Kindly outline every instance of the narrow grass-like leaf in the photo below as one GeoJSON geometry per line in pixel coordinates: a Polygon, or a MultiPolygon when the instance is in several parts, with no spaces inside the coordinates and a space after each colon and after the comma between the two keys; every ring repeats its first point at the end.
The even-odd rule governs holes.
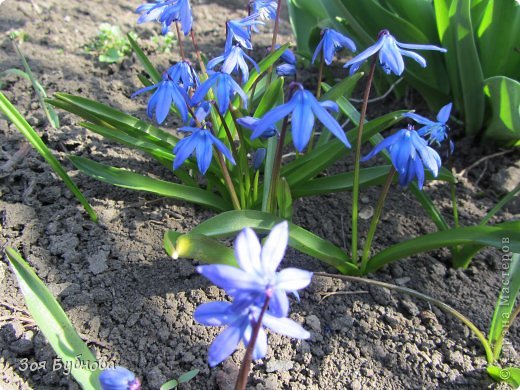
{"type": "Polygon", "coordinates": [[[98,377],[100,373],[99,369],[94,369],[98,366],[96,359],[85,343],[80,337],[62,308],[45,285],[18,252],[12,248],[6,247],[6,253],[25,299],[26,305],[32,317],[64,365],[68,365],[74,378],[87,390],[95,390],[100,389],[98,377]]]}
{"type": "Polygon", "coordinates": [[[243,88],[244,92],[248,93],[258,78],[272,66],[281,56],[289,46],[289,43],[285,43],[287,44],[282,45],[277,49],[271,53],[270,53],[258,63],[258,65],[260,72],[257,72],[255,68],[251,72],[248,81],[244,84],[243,88]]]}
{"type": "Polygon", "coordinates": [[[498,382],[505,382],[509,384],[513,389],[518,389],[520,386],[520,368],[514,367],[510,367],[502,368],[495,366],[488,366],[486,369],[488,373],[492,378],[498,382]]]}
{"type": "Polygon", "coordinates": [[[143,67],[150,77],[154,82],[154,83],[158,83],[161,79],[161,75],[160,74],[148,58],[141,49],[130,33],[126,35],[133,50],[141,63],[143,67]]]}
{"type": "Polygon", "coordinates": [[[511,243],[510,250],[514,252],[520,252],[520,221],[507,222],[493,226],[476,226],[456,228],[451,229],[428,234],[396,244],[378,253],[369,260],[366,271],[369,273],[374,272],[385,265],[397,260],[425,252],[445,247],[452,247],[457,245],[474,244],[482,247],[489,246],[502,248],[502,237],[509,237],[511,243]]]}
{"type": "MultiPolygon", "coordinates": [[[[268,233],[275,225],[284,220],[280,218],[264,212],[251,210],[243,210],[239,211],[229,211],[218,215],[200,224],[191,231],[190,234],[198,234],[217,238],[230,237],[234,236],[243,229],[247,227],[254,229],[261,233],[268,233]]],[[[335,245],[300,227],[292,223],[289,223],[289,245],[297,250],[301,252],[317,258],[333,266],[343,273],[350,274],[359,274],[359,270],[350,260],[345,252],[335,245]]]]}
{"type": "MultiPolygon", "coordinates": [[[[495,359],[499,359],[502,348],[503,338],[502,334],[505,327],[508,323],[515,305],[520,289],[520,255],[517,253],[506,252],[502,253],[501,266],[503,278],[501,288],[492,318],[488,339],[493,349],[495,359]]],[[[508,241],[507,243],[502,242],[502,246],[510,247],[510,238],[506,236],[508,241]]]]}
{"type": "Polygon", "coordinates": [[[185,373],[180,376],[179,375],[178,382],[181,383],[185,383],[189,381],[195,377],[199,372],[198,368],[185,373]]]}
{"type": "Polygon", "coordinates": [[[173,380],[168,381],[161,385],[160,390],[170,390],[176,388],[178,385],[178,381],[175,379],[171,379],[173,380]]]}
{"type": "Polygon", "coordinates": [[[76,185],[72,180],[56,158],[47,147],[37,133],[9,101],[4,94],[0,92],[0,109],[17,128],[38,152],[47,162],[83,206],[93,221],[97,221],[97,215],[76,185]]]}
{"type": "Polygon", "coordinates": [[[219,211],[224,211],[232,208],[231,204],[218,196],[208,191],[198,188],[170,182],[153,178],[148,176],[144,176],[130,171],[101,164],[88,159],[76,156],[69,156],[70,159],[77,168],[86,174],[97,179],[120,187],[149,192],[162,196],[170,197],[201,205],[219,211]]]}
{"type": "Polygon", "coordinates": [[[487,224],[492,217],[498,212],[509,202],[520,192],[520,184],[519,184],[511,191],[502,198],[485,216],[480,222],[479,225],[483,225],[487,224]]]}
{"type": "Polygon", "coordinates": [[[320,101],[324,101],[329,100],[335,101],[342,97],[348,99],[353,92],[356,86],[358,81],[363,77],[364,73],[363,72],[359,72],[351,76],[347,77],[340,82],[332,86],[322,83],[322,88],[327,92],[320,97],[320,101]]]}

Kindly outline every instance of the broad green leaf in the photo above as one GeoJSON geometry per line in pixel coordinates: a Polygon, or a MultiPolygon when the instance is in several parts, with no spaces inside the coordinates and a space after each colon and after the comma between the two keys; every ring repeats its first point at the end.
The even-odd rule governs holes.
{"type": "Polygon", "coordinates": [[[179,258],[189,258],[211,264],[222,264],[234,266],[239,266],[234,256],[234,251],[220,243],[214,238],[191,232],[188,234],[182,234],[171,230],[165,233],[164,240],[164,247],[168,255],[175,260],[179,258]]]}
{"type": "MultiPolygon", "coordinates": [[[[216,238],[233,237],[243,229],[247,227],[251,228],[261,233],[268,233],[278,223],[284,220],[265,212],[250,210],[242,210],[240,211],[230,211],[222,213],[200,224],[192,230],[189,234],[198,234],[216,238]]],[[[342,273],[355,274],[359,273],[358,269],[350,260],[345,252],[335,245],[300,227],[294,224],[289,222],[289,245],[297,250],[301,252],[317,258],[335,267],[342,273]]]]}
{"type": "Polygon", "coordinates": [[[16,127],[46,161],[61,179],[82,205],[93,221],[97,221],[97,215],[76,185],[72,180],[56,158],[47,147],[37,133],[9,101],[4,94],[0,92],[0,109],[16,127]]]}
{"type": "MultiPolygon", "coordinates": [[[[291,24],[297,40],[298,51],[302,56],[310,57],[315,49],[309,46],[310,34],[314,26],[318,25],[319,18],[317,15],[313,15],[307,11],[301,8],[302,0],[288,0],[289,18],[291,24]]],[[[304,1],[310,3],[315,2],[312,0],[304,1]]]]}
{"type": "Polygon", "coordinates": [[[144,176],[130,171],[101,164],[88,159],[76,156],[68,156],[76,167],[84,173],[98,180],[115,185],[120,187],[150,192],[162,196],[170,197],[201,205],[219,211],[223,211],[231,209],[231,204],[218,196],[208,191],[198,188],[170,182],[153,178],[148,176],[144,176]]]}
{"type": "Polygon", "coordinates": [[[369,273],[374,272],[385,265],[397,260],[425,252],[445,247],[452,247],[457,245],[474,244],[482,247],[489,246],[502,248],[502,237],[509,237],[511,243],[510,250],[514,252],[520,252],[520,221],[507,222],[493,226],[477,226],[454,228],[448,230],[431,233],[396,244],[378,253],[369,260],[366,272],[369,273]]]}
{"type": "Polygon", "coordinates": [[[160,390],[170,390],[176,388],[178,385],[178,381],[174,379],[173,379],[169,381],[168,381],[161,385],[160,390]]]}
{"type": "MultiPolygon", "coordinates": [[[[502,278],[502,284],[498,299],[495,306],[489,333],[488,340],[492,347],[495,359],[499,359],[502,348],[504,327],[508,322],[515,307],[516,300],[520,290],[520,256],[518,253],[512,254],[511,252],[502,250],[501,262],[502,278]]],[[[508,236],[508,242],[504,243],[502,238],[502,247],[510,247],[510,241],[508,236]]]]}
{"type": "Polygon", "coordinates": [[[178,378],[179,383],[185,383],[189,381],[195,377],[199,372],[199,370],[198,369],[194,369],[183,374],[178,378]]]}
{"type": "Polygon", "coordinates": [[[291,194],[291,189],[288,184],[284,177],[280,178],[280,179],[276,188],[277,190],[277,195],[278,215],[285,219],[290,220],[292,219],[293,203],[293,198],[291,194]]]}
{"type": "Polygon", "coordinates": [[[498,382],[505,382],[509,384],[513,389],[518,389],[520,386],[520,368],[516,367],[510,367],[502,368],[495,366],[488,366],[487,369],[488,374],[495,380],[498,382]]]}
{"type": "Polygon", "coordinates": [[[153,81],[157,83],[162,79],[160,74],[150,61],[147,56],[146,56],[130,33],[126,35],[131,46],[138,58],[145,70],[153,81]]]}
{"type": "Polygon", "coordinates": [[[6,247],[6,253],[25,299],[26,305],[32,317],[64,365],[68,365],[74,378],[87,390],[100,389],[98,377],[100,373],[96,359],[85,343],[80,337],[62,308],[45,285],[18,252],[10,247],[6,247]]]}
{"type": "Polygon", "coordinates": [[[492,112],[491,121],[485,130],[484,137],[508,146],[520,146],[520,82],[503,76],[497,76],[485,80],[484,92],[490,103],[492,112]]]}

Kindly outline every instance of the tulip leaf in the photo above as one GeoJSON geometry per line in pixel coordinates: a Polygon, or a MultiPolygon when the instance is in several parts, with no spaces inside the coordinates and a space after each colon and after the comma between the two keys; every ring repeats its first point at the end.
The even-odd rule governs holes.
{"type": "Polygon", "coordinates": [[[492,378],[498,382],[505,382],[509,384],[513,389],[518,389],[520,386],[520,368],[516,367],[510,367],[502,368],[495,366],[488,366],[486,369],[488,373],[492,378]]]}
{"type": "Polygon", "coordinates": [[[520,82],[503,76],[496,76],[485,80],[484,92],[490,103],[492,111],[491,121],[487,127],[483,137],[508,146],[520,146],[520,82]]]}
{"type": "MultiPolygon", "coordinates": [[[[242,210],[240,211],[230,211],[222,213],[200,224],[192,230],[189,234],[195,234],[204,235],[209,237],[222,238],[233,237],[243,229],[247,227],[251,228],[261,233],[267,233],[277,224],[284,220],[265,212],[250,210],[242,210]]],[[[333,266],[343,273],[350,274],[359,274],[359,270],[350,260],[345,252],[335,245],[300,227],[294,224],[289,222],[289,245],[298,251],[317,258],[326,263],[333,266]]]]}
{"type": "Polygon", "coordinates": [[[97,221],[97,215],[84,196],[53,154],[47,147],[38,134],[29,124],[5,96],[4,94],[0,92],[0,111],[4,113],[7,117],[31,144],[46,161],[61,179],[82,205],[93,221],[97,221]]]}
{"type": "Polygon", "coordinates": [[[150,192],[162,196],[170,197],[201,205],[217,211],[223,211],[231,209],[231,204],[213,193],[200,188],[174,183],[145,176],[123,169],[109,166],[98,163],[88,159],[76,156],[69,156],[70,159],[77,168],[86,174],[101,181],[109,183],[120,187],[150,192]]]}
{"type": "Polygon", "coordinates": [[[520,291],[520,256],[518,253],[512,254],[509,250],[511,242],[508,236],[508,242],[504,244],[502,237],[502,249],[501,266],[503,279],[501,288],[492,318],[488,339],[493,349],[495,359],[498,360],[502,349],[503,339],[503,334],[505,326],[511,318],[512,312],[515,307],[516,300],[520,291]],[[507,246],[508,250],[504,251],[507,246]]]}
{"type": "Polygon", "coordinates": [[[425,252],[446,247],[450,247],[467,244],[474,245],[478,245],[482,248],[488,246],[502,248],[502,237],[509,237],[511,243],[510,250],[514,252],[520,251],[520,221],[506,222],[492,226],[477,226],[454,228],[448,230],[431,233],[396,244],[379,252],[370,259],[366,271],[369,273],[374,272],[385,265],[394,261],[425,252]]]}
{"type": "Polygon", "coordinates": [[[72,375],[82,385],[83,389],[94,390],[100,389],[98,377],[100,373],[96,359],[85,343],[78,334],[60,305],[49,290],[18,252],[10,247],[6,247],[6,253],[23,295],[29,312],[63,364],[68,366],[72,375]]]}

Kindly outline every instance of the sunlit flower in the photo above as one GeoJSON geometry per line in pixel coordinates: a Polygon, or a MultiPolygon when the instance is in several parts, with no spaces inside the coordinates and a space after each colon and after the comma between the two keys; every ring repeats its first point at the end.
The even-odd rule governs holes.
{"type": "Polygon", "coordinates": [[[149,118],[153,118],[153,113],[155,108],[155,115],[157,123],[160,124],[165,120],[170,110],[171,104],[175,105],[184,123],[188,120],[188,115],[187,102],[189,102],[189,98],[184,89],[179,86],[178,82],[172,80],[166,71],[162,76],[162,80],[158,83],[141,89],[135,92],[132,96],[132,98],[142,93],[155,89],[156,90],[149,100],[147,110],[147,114],[149,118]]]}
{"type": "Polygon", "coordinates": [[[118,366],[112,369],[107,369],[103,370],[99,376],[99,379],[102,390],[140,390],[140,382],[134,373],[123,367],[118,366]]]}
{"type": "Polygon", "coordinates": [[[263,135],[265,131],[287,116],[292,113],[292,137],[295,148],[301,153],[309,142],[316,117],[319,121],[347,147],[350,148],[350,144],[342,128],[334,118],[326,109],[337,111],[338,109],[336,103],[329,101],[319,102],[312,93],[304,89],[302,85],[298,83],[292,83],[294,92],[288,102],[276,107],[263,116],[255,126],[251,139],[257,138],[263,135]]]}
{"type": "Polygon", "coordinates": [[[227,147],[207,129],[186,126],[179,129],[180,131],[191,132],[193,133],[189,136],[184,138],[177,143],[173,151],[175,157],[173,165],[173,169],[178,169],[184,162],[188,158],[194,153],[196,154],[198,168],[201,174],[204,175],[209,167],[211,163],[213,155],[213,145],[235,166],[235,161],[231,153],[227,147]]]}
{"type": "Polygon", "coordinates": [[[138,24],[150,21],[158,21],[163,25],[162,32],[165,35],[169,30],[170,25],[175,21],[180,21],[184,35],[188,35],[192,27],[193,19],[189,0],[165,0],[163,1],[157,1],[154,3],[143,4],[136,9],[136,12],[141,14],[138,20],[138,24]]]}
{"type": "Polygon", "coordinates": [[[247,60],[254,66],[258,73],[260,73],[260,70],[257,64],[250,56],[245,53],[240,45],[234,45],[231,49],[222,55],[215,58],[208,62],[207,68],[211,70],[218,64],[223,62],[221,69],[222,72],[230,74],[236,71],[241,71],[242,75],[242,81],[245,82],[249,79],[249,69],[245,60],[247,60]]]}
{"type": "Polygon", "coordinates": [[[272,19],[274,20],[276,18],[277,6],[277,1],[269,0],[250,0],[251,9],[252,13],[258,13],[260,18],[265,20],[272,19]]]}
{"type": "Polygon", "coordinates": [[[403,55],[409,57],[415,60],[422,67],[426,67],[426,60],[418,54],[409,50],[434,50],[446,53],[446,49],[433,45],[409,44],[400,43],[392,36],[388,30],[382,30],[379,34],[379,38],[377,42],[347,62],[344,66],[346,68],[350,67],[350,75],[354,74],[365,61],[374,54],[378,53],[379,58],[379,62],[384,72],[387,74],[393,73],[399,76],[403,73],[404,69],[403,55]]]}
{"type": "MultiPolygon", "coordinates": [[[[418,130],[417,129],[418,134],[424,137],[428,137],[429,144],[435,144],[440,145],[447,137],[447,133],[449,129],[447,122],[449,119],[452,107],[452,103],[449,103],[441,108],[436,118],[436,122],[430,120],[420,115],[413,113],[405,113],[403,116],[407,117],[424,126],[418,130]]],[[[453,149],[453,143],[451,143],[449,148],[453,149]]]]}
{"type": "Polygon", "coordinates": [[[237,42],[245,49],[252,50],[251,35],[250,29],[254,26],[263,24],[263,22],[257,20],[260,14],[254,13],[240,20],[230,20],[226,22],[226,35],[225,52],[231,49],[233,44],[233,40],[237,42]]]}
{"type": "Polygon", "coordinates": [[[343,48],[346,48],[352,52],[356,52],[356,46],[354,42],[349,38],[342,34],[332,29],[327,29],[322,30],[322,38],[317,47],[312,58],[312,63],[314,63],[319,53],[322,52],[324,61],[327,65],[331,65],[335,53],[343,48]]]}
{"type": "Polygon", "coordinates": [[[212,88],[217,100],[217,104],[219,108],[219,112],[223,114],[227,111],[231,98],[237,93],[242,99],[246,107],[247,105],[247,96],[245,93],[232,77],[228,74],[223,72],[216,72],[211,74],[207,80],[202,83],[196,91],[192,98],[192,104],[196,105],[202,101],[211,88],[212,88]]]}
{"type": "Polygon", "coordinates": [[[425,177],[424,170],[426,168],[432,173],[434,177],[437,177],[441,166],[441,160],[439,155],[433,148],[429,147],[426,141],[412,127],[408,129],[402,129],[382,141],[366,156],[361,161],[365,161],[371,158],[384,149],[387,148],[390,154],[392,162],[399,176],[399,183],[401,187],[407,187],[414,178],[417,178],[419,189],[422,189],[425,177]]]}
{"type": "Polygon", "coordinates": [[[267,149],[265,148],[260,148],[255,151],[252,161],[252,166],[255,171],[258,171],[262,165],[267,153],[267,149]]]}
{"type": "Polygon", "coordinates": [[[276,71],[277,75],[282,76],[292,76],[296,75],[296,69],[295,65],[294,65],[286,63],[280,65],[276,67],[276,71]]]}
{"type": "Polygon", "coordinates": [[[199,77],[194,69],[189,62],[184,60],[178,62],[167,70],[169,76],[171,80],[178,83],[187,92],[191,89],[196,89],[200,83],[199,77]]]}

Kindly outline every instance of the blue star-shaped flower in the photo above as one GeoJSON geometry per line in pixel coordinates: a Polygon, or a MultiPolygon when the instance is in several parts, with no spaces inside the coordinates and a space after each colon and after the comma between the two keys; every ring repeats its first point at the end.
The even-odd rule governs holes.
{"type": "Polygon", "coordinates": [[[406,129],[401,129],[381,142],[366,156],[361,160],[364,161],[370,159],[385,148],[389,151],[393,165],[398,173],[400,186],[406,188],[413,179],[417,177],[419,189],[422,189],[425,177],[424,172],[425,166],[436,178],[441,166],[441,160],[439,155],[433,148],[429,147],[426,141],[412,128],[406,129]]]}
{"type": "MultiPolygon", "coordinates": [[[[242,126],[254,132],[257,124],[260,119],[248,116],[246,116],[237,119],[237,123],[242,126]]],[[[263,132],[259,137],[264,138],[269,138],[279,133],[277,129],[276,126],[272,125],[263,132]]]]}
{"type": "Polygon", "coordinates": [[[349,75],[354,74],[365,61],[374,54],[379,53],[379,62],[383,70],[387,74],[393,73],[399,77],[404,71],[404,65],[403,56],[411,57],[423,67],[426,67],[426,60],[418,54],[412,51],[403,49],[420,50],[434,50],[446,53],[446,49],[433,45],[409,44],[400,43],[392,36],[388,30],[382,30],[379,34],[379,38],[377,42],[347,62],[344,66],[346,68],[350,67],[349,75]]]}
{"type": "Polygon", "coordinates": [[[278,76],[292,76],[296,75],[297,71],[295,65],[294,65],[286,63],[284,64],[278,65],[276,68],[276,72],[278,76]]]}
{"type": "Polygon", "coordinates": [[[240,45],[234,45],[231,49],[222,55],[215,58],[208,62],[207,67],[210,71],[219,63],[223,62],[221,69],[222,72],[230,74],[236,71],[241,71],[242,75],[242,82],[246,82],[249,78],[249,69],[245,60],[247,60],[254,66],[258,73],[260,73],[260,70],[256,62],[249,56],[244,52],[240,45]]]}
{"type": "Polygon", "coordinates": [[[157,89],[151,97],[148,103],[147,114],[149,118],[153,118],[153,111],[155,108],[155,116],[158,124],[162,124],[169,112],[172,102],[176,107],[184,123],[188,120],[188,115],[187,102],[189,102],[189,97],[184,89],[179,86],[178,82],[171,79],[167,71],[162,74],[162,80],[158,83],[141,89],[137,91],[131,96],[132,98],[144,92],[157,89]]]}
{"type": "Polygon", "coordinates": [[[264,133],[282,119],[292,113],[292,135],[295,148],[301,153],[309,142],[316,117],[319,121],[347,147],[350,148],[350,144],[342,128],[330,113],[326,109],[337,111],[338,109],[336,103],[329,101],[319,102],[312,93],[304,89],[302,85],[298,83],[292,83],[294,92],[288,102],[276,107],[263,116],[256,124],[251,139],[254,139],[264,135],[264,133]]]}
{"type": "Polygon", "coordinates": [[[207,129],[203,129],[195,127],[186,126],[179,129],[181,131],[192,132],[191,135],[179,141],[172,152],[175,156],[173,164],[173,169],[178,169],[184,162],[188,158],[195,152],[196,155],[198,168],[201,174],[204,175],[209,167],[213,156],[213,145],[234,165],[236,164],[234,159],[231,153],[227,147],[207,129]]]}
{"type": "Polygon", "coordinates": [[[247,96],[245,93],[232,77],[228,74],[223,72],[215,72],[205,81],[198,88],[192,98],[192,104],[195,105],[203,101],[203,100],[211,87],[217,99],[217,104],[219,108],[219,112],[223,115],[228,109],[231,99],[236,92],[241,97],[246,107],[247,107],[247,96]]]}
{"type": "Polygon", "coordinates": [[[163,35],[167,33],[171,24],[175,21],[180,21],[181,23],[184,35],[188,35],[192,27],[193,19],[189,0],[170,0],[158,1],[156,0],[155,3],[149,3],[139,6],[136,10],[136,12],[141,14],[138,20],[138,24],[150,21],[159,21],[163,26],[162,31],[163,35]]]}
{"type": "Polygon", "coordinates": [[[271,0],[252,0],[250,2],[252,13],[258,13],[260,18],[264,20],[273,19],[273,21],[276,17],[277,9],[277,1],[271,0]]]}
{"type": "MultiPolygon", "coordinates": [[[[252,305],[244,307],[227,302],[218,301],[204,304],[200,306],[195,310],[194,315],[195,320],[203,325],[216,326],[228,326],[213,342],[210,347],[208,353],[208,361],[210,366],[213,367],[217,365],[228,357],[234,352],[241,341],[247,346],[250,342],[253,331],[253,326],[257,322],[261,310],[259,307],[252,305]]],[[[304,329],[296,322],[288,318],[275,316],[268,312],[265,312],[262,319],[262,325],[267,327],[277,333],[291,337],[301,339],[306,339],[310,337],[309,332],[304,329]]],[[[253,351],[253,359],[256,360],[265,357],[267,350],[267,335],[262,326],[259,331],[253,351]]]]}
{"type": "Polygon", "coordinates": [[[184,60],[185,61],[180,61],[175,64],[168,69],[167,72],[171,80],[178,83],[187,93],[192,89],[196,89],[200,83],[200,80],[196,72],[189,62],[184,60]]]}
{"type": "MultiPolygon", "coordinates": [[[[441,108],[436,118],[436,122],[430,120],[420,115],[413,113],[405,113],[403,116],[411,119],[420,124],[425,125],[417,131],[420,136],[428,137],[429,144],[434,144],[440,145],[447,137],[447,133],[449,129],[447,122],[449,119],[452,107],[452,103],[449,103],[441,108]]],[[[452,143],[449,147],[453,149],[452,143]]]]}
{"type": "Polygon", "coordinates": [[[135,374],[123,367],[117,366],[116,368],[103,370],[99,376],[99,379],[102,390],[140,390],[140,382],[138,378],[136,378],[135,374]]]}
{"type": "Polygon", "coordinates": [[[264,23],[256,19],[260,18],[258,13],[254,13],[240,20],[230,20],[226,22],[226,35],[225,52],[231,49],[234,40],[237,42],[245,49],[252,50],[251,36],[250,28],[259,25],[264,23]]]}
{"type": "Polygon", "coordinates": [[[321,50],[323,53],[323,58],[326,64],[329,65],[332,63],[333,59],[335,53],[343,48],[346,48],[352,52],[356,52],[356,46],[354,42],[349,38],[342,34],[332,29],[326,29],[322,30],[322,38],[315,50],[312,60],[313,64],[321,50]]]}

